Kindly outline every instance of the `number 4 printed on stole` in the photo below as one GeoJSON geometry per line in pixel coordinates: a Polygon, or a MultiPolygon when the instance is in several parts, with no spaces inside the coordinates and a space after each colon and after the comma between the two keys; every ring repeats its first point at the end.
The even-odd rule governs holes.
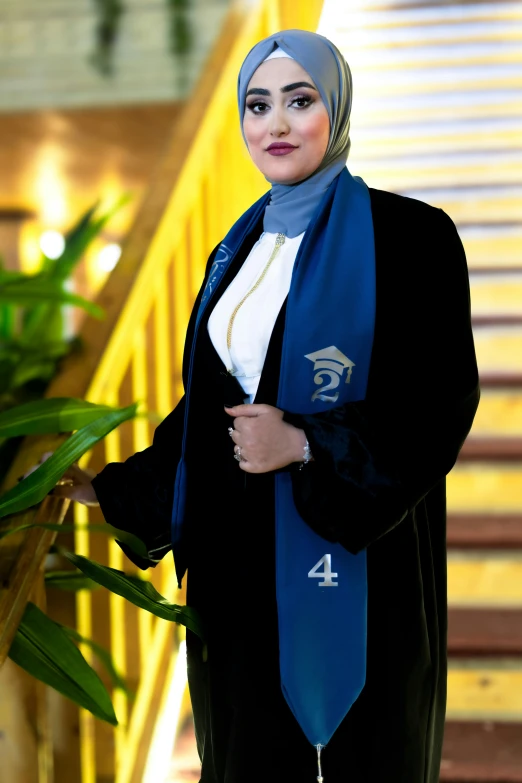
{"type": "Polygon", "coordinates": [[[308,577],[311,578],[324,579],[316,585],[319,587],[338,586],[338,582],[333,581],[333,579],[338,577],[338,573],[332,572],[331,559],[331,554],[325,554],[313,567],[308,573],[308,577]],[[321,566],[325,567],[323,571],[318,571],[321,566]]]}

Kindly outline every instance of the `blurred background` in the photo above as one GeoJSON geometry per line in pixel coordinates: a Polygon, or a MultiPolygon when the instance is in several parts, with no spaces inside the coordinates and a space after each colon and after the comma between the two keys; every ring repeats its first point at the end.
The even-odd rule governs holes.
{"type": "MultiPolygon", "coordinates": [[[[27,311],[30,303],[46,307],[34,292],[18,300],[26,309],[22,319],[5,310],[0,315],[0,410],[41,396],[72,397],[117,406],[140,400],[148,416],[124,423],[81,460],[94,470],[148,446],[157,422],[171,410],[181,395],[180,364],[186,323],[209,253],[237,216],[267,188],[243,150],[235,104],[235,79],[244,56],[259,38],[289,26],[320,31],[339,46],[352,68],[354,89],[349,169],[372,186],[417,198],[444,209],[456,223],[469,263],[473,322],[483,395],[474,427],[448,480],[448,533],[449,641],[448,716],[441,780],[450,783],[522,783],[522,9],[521,2],[476,0],[249,0],[0,0],[0,299],[14,279],[45,284],[96,303],[105,316],[67,300],[56,310],[27,311]]],[[[81,648],[108,687],[120,725],[116,729],[38,683],[7,658],[0,671],[0,781],[7,783],[194,783],[200,778],[185,673],[183,631],[105,591],[52,589],[44,577],[53,564],[48,530],[0,541],[0,663],[4,661],[28,599],[107,650],[133,694],[115,686],[85,643],[81,648]]],[[[77,531],[58,536],[72,549],[115,568],[133,571],[112,539],[84,528],[87,522],[102,522],[98,509],[68,509],[64,520],[77,523],[77,531]]],[[[2,450],[6,487],[50,444],[37,436],[2,450]]],[[[151,573],[140,574],[174,603],[185,603],[167,560],[151,573]]],[[[62,521],[66,508],[45,506],[47,521],[62,521]]],[[[433,357],[433,373],[445,373],[444,356],[433,357]]]]}

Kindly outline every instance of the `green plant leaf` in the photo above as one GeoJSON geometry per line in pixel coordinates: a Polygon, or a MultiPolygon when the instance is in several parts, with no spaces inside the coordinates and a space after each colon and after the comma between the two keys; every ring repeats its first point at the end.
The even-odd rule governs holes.
{"type": "Polygon", "coordinates": [[[87,662],[66,632],[30,601],[26,607],[23,617],[10,649],[9,657],[27,672],[56,690],[97,717],[113,725],[118,725],[109,694],[97,674],[87,662]]]}
{"type": "Polygon", "coordinates": [[[84,530],[111,535],[119,542],[126,544],[135,554],[145,559],[149,557],[147,549],[143,541],[135,535],[131,533],[114,527],[108,523],[87,525],[74,525],[50,523],[30,523],[28,524],[2,529],[0,526],[0,540],[21,531],[37,528],[47,529],[58,533],[65,532],[73,532],[77,530],[84,530]]]}
{"type": "Polygon", "coordinates": [[[46,587],[57,588],[63,590],[75,592],[81,590],[89,590],[98,589],[100,586],[80,572],[71,570],[66,571],[49,571],[44,573],[44,579],[46,587]]]}
{"type": "Polygon", "coordinates": [[[98,217],[94,217],[98,206],[98,202],[83,215],[75,226],[66,234],[64,252],[56,261],[53,267],[49,272],[50,276],[53,280],[65,280],[73,273],[76,264],[80,261],[91,242],[98,236],[108,222],[130,198],[129,194],[124,194],[117,201],[113,207],[98,217]]]}
{"type": "Polygon", "coordinates": [[[57,359],[46,359],[44,356],[30,355],[25,357],[16,365],[12,375],[10,386],[12,390],[20,387],[32,380],[39,379],[46,381],[50,380],[55,375],[57,364],[57,359]]]}
{"type": "Polygon", "coordinates": [[[55,485],[69,467],[111,431],[123,422],[135,416],[137,407],[137,403],[127,407],[115,410],[82,427],[56,449],[53,454],[32,473],[5,493],[0,499],[0,517],[15,513],[25,509],[40,502],[55,485]]]}
{"type": "Polygon", "coordinates": [[[61,551],[63,555],[84,574],[109,590],[125,598],[137,606],[159,617],[183,625],[203,639],[203,630],[201,621],[196,611],[190,607],[173,604],[158,592],[150,582],[98,563],[82,556],[68,551],[61,551]]]}
{"type": "Polygon", "coordinates": [[[74,629],[65,626],[61,626],[66,634],[75,641],[89,646],[98,659],[104,666],[108,674],[114,688],[124,691],[129,698],[132,698],[134,695],[133,691],[129,688],[123,676],[119,673],[114,664],[110,652],[100,645],[92,640],[82,636],[74,629]]]}
{"type": "Polygon", "coordinates": [[[15,308],[13,305],[3,304],[0,307],[0,339],[2,342],[14,339],[16,321],[15,308]]]}
{"type": "Polygon", "coordinates": [[[14,437],[22,435],[30,435],[69,432],[80,429],[87,424],[117,409],[111,406],[94,404],[80,399],[72,398],[60,398],[56,397],[29,402],[0,413],[0,437],[14,437]]]}
{"type": "Polygon", "coordinates": [[[94,317],[101,319],[105,316],[103,309],[97,305],[71,292],[64,290],[60,281],[49,280],[42,275],[35,275],[28,279],[16,280],[10,282],[0,283],[0,303],[15,304],[22,306],[31,306],[41,303],[53,303],[74,305],[82,308],[94,317]]]}

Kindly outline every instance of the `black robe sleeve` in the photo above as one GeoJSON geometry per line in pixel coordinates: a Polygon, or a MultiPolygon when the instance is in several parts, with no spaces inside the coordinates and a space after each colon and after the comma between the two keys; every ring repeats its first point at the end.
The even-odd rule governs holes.
{"type": "Polygon", "coordinates": [[[418,210],[416,229],[401,232],[399,220],[394,227],[395,235],[376,234],[376,256],[388,262],[377,269],[377,315],[367,397],[364,401],[350,403],[323,413],[307,415],[284,414],[286,420],[305,430],[315,461],[292,473],[294,499],[300,515],[317,533],[328,540],[339,543],[355,554],[394,528],[452,468],[473,420],[479,397],[478,376],[471,328],[469,288],[465,254],[454,224],[444,212],[422,205],[418,210]],[[390,247],[401,248],[395,257],[389,251],[390,247]]]}
{"type": "Polygon", "coordinates": [[[181,452],[185,405],[184,396],[175,408],[156,428],[152,445],[143,451],[136,453],[123,462],[110,463],[91,480],[105,520],[114,527],[136,535],[146,546],[149,556],[146,560],[133,552],[125,543],[117,542],[132,562],[143,569],[156,565],[171,548],[170,526],[175,476],[181,452]]]}
{"type": "MultiPolygon", "coordinates": [[[[148,448],[133,455],[122,463],[110,463],[91,481],[105,519],[112,526],[137,536],[146,546],[149,557],[143,558],[136,554],[124,543],[118,542],[123,551],[132,562],[143,570],[155,566],[171,549],[171,518],[176,471],[181,454],[185,412],[185,395],[177,406],[156,428],[152,445],[148,448]]],[[[187,345],[191,344],[195,323],[195,318],[217,247],[208,260],[204,280],[193,308],[187,331],[187,345]]],[[[186,385],[188,369],[186,351],[183,366],[183,378],[186,385]]]]}

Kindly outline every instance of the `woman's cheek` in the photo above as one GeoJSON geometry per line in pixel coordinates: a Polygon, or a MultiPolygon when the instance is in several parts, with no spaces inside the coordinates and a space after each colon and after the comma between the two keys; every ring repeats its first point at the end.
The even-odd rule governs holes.
{"type": "Polygon", "coordinates": [[[243,124],[243,128],[248,147],[252,150],[260,146],[263,137],[266,130],[262,127],[263,123],[255,122],[245,119],[243,124]]]}
{"type": "Polygon", "coordinates": [[[325,116],[322,112],[314,115],[309,115],[304,123],[300,126],[300,133],[304,140],[317,147],[318,151],[325,152],[328,143],[329,135],[329,120],[327,115],[325,116]]]}

